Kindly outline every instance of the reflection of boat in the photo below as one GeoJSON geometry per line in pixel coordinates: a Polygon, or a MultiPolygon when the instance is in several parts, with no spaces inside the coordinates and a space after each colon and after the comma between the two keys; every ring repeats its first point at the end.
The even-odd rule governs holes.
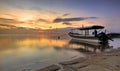
{"type": "Polygon", "coordinates": [[[71,39],[69,42],[69,44],[74,44],[84,46],[94,48],[95,47],[99,47],[101,45],[95,45],[89,44],[79,41],[75,39],[71,39]]]}
{"type": "Polygon", "coordinates": [[[79,41],[81,41],[85,43],[96,45],[99,45],[99,37],[97,37],[98,31],[99,29],[103,29],[104,27],[103,26],[99,26],[95,25],[95,26],[84,27],[80,28],[72,29],[72,31],[68,33],[69,35],[70,36],[74,38],[72,39],[75,39],[79,41]]]}
{"type": "MultiPolygon", "coordinates": [[[[111,47],[106,47],[102,48],[104,47],[101,48],[101,45],[97,45],[89,44],[79,41],[75,39],[71,39],[69,42],[70,45],[78,45],[80,47],[75,50],[78,50],[82,52],[91,52],[102,51],[106,49],[109,49],[111,47]]],[[[109,46],[108,42],[105,46],[109,46]]],[[[72,47],[75,48],[75,47],[76,46],[72,47]]]]}

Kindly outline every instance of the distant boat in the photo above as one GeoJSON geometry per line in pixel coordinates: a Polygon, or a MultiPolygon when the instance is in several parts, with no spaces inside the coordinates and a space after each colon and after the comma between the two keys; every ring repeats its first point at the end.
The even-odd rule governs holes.
{"type": "Polygon", "coordinates": [[[99,39],[102,37],[99,37],[98,32],[102,30],[103,28],[104,30],[104,26],[94,25],[93,26],[85,27],[72,29],[71,32],[68,33],[68,35],[72,37],[74,39],[85,43],[95,45],[99,45],[101,40],[99,39]]]}

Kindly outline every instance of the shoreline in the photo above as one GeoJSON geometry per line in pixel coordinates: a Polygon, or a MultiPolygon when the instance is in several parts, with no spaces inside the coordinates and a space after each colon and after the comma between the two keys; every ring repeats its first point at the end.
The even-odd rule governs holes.
{"type": "Polygon", "coordinates": [[[111,50],[113,51],[99,53],[93,54],[89,57],[88,58],[84,58],[82,57],[68,61],[59,62],[58,64],[53,64],[49,66],[45,67],[41,69],[35,70],[36,71],[119,71],[120,69],[120,48],[116,49],[111,50]]]}

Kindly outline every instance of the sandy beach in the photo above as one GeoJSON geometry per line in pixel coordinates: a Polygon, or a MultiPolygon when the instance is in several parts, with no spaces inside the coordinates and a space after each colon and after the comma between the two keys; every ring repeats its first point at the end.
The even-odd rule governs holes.
{"type": "Polygon", "coordinates": [[[67,61],[61,62],[56,65],[54,64],[44,68],[36,70],[37,71],[120,71],[120,48],[116,49],[111,50],[113,51],[99,53],[93,54],[91,56],[87,58],[79,58],[69,61],[67,61]]]}

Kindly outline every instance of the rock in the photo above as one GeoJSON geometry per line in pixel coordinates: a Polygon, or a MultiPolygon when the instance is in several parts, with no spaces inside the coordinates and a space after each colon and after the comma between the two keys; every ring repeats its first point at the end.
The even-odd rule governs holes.
{"type": "Polygon", "coordinates": [[[53,65],[55,64],[51,65],[47,67],[37,70],[35,71],[56,71],[60,69],[61,68],[57,65],[53,65]]]}
{"type": "Polygon", "coordinates": [[[89,66],[82,68],[78,69],[78,71],[112,71],[108,69],[100,66],[98,65],[89,65],[89,66]]]}
{"type": "Polygon", "coordinates": [[[70,60],[72,61],[67,61],[59,63],[59,64],[64,65],[71,65],[80,63],[86,60],[86,58],[77,58],[79,59],[70,60]]]}
{"type": "Polygon", "coordinates": [[[66,67],[64,68],[62,68],[64,69],[60,71],[75,71],[73,69],[66,67]]]}
{"type": "Polygon", "coordinates": [[[52,65],[42,69],[36,71],[57,71],[55,70],[64,71],[120,71],[120,50],[114,50],[112,51],[108,53],[109,52],[105,53],[107,52],[96,54],[97,55],[93,55],[87,59],[88,58],[79,58],[69,61],[60,62],[59,64],[61,64],[61,70],[60,67],[56,65],[52,65]]]}

